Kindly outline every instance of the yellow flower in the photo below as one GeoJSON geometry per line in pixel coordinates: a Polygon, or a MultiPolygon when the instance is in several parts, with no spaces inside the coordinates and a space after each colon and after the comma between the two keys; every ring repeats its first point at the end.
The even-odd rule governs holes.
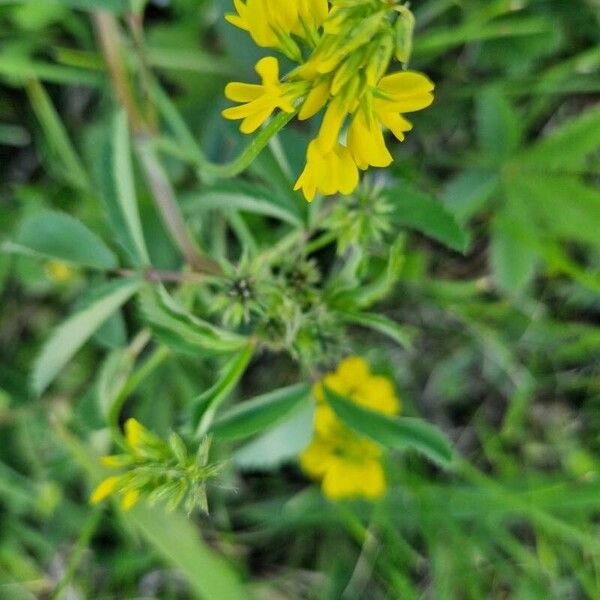
{"type": "Polygon", "coordinates": [[[124,429],[125,429],[125,437],[128,444],[133,450],[141,447],[148,432],[145,427],[134,418],[131,418],[126,421],[124,429]]]}
{"type": "Polygon", "coordinates": [[[127,511],[134,507],[138,502],[140,498],[140,491],[133,489],[125,492],[123,495],[121,502],[121,506],[123,510],[127,511]]]}
{"type": "Polygon", "coordinates": [[[95,488],[90,497],[90,504],[98,504],[115,493],[118,489],[122,481],[122,476],[112,476],[105,479],[95,488]]]}
{"type": "Polygon", "coordinates": [[[273,111],[277,108],[289,113],[295,112],[289,86],[279,83],[279,65],[277,59],[273,57],[266,57],[258,61],[255,68],[262,80],[262,84],[250,84],[237,82],[229,83],[225,89],[225,94],[228,99],[243,104],[223,110],[222,115],[226,118],[232,120],[242,119],[240,130],[244,133],[252,133],[269,118],[273,111]]]}
{"type": "Polygon", "coordinates": [[[325,387],[367,408],[390,416],[399,413],[400,402],[389,379],[385,377],[371,374],[367,363],[362,357],[352,356],[343,360],[335,371],[327,374],[314,388],[317,405],[314,418],[315,434],[311,444],[300,454],[300,463],[303,470],[310,476],[321,481],[323,493],[332,500],[361,496],[372,500],[382,495],[387,487],[382,462],[383,449],[376,443],[355,433],[340,421],[326,401],[324,391],[325,387]]]}
{"type": "Polygon", "coordinates": [[[399,141],[404,141],[404,133],[412,129],[412,124],[401,114],[419,111],[431,105],[434,99],[433,91],[435,86],[426,76],[420,73],[407,71],[390,75],[382,78],[377,87],[373,103],[374,111],[381,123],[392,132],[399,141]]]}
{"type": "Polygon", "coordinates": [[[427,108],[433,101],[433,83],[424,75],[414,72],[401,72],[382,78],[372,94],[367,94],[354,114],[348,133],[348,146],[358,167],[364,170],[370,166],[387,167],[393,160],[386,146],[382,127],[389,128],[399,141],[403,141],[405,133],[412,129],[412,124],[400,113],[413,112],[427,108]]]}
{"type": "MultiPolygon", "coordinates": [[[[226,15],[225,19],[235,26],[248,32],[258,46],[277,48],[285,52],[291,49],[291,40],[286,40],[286,36],[293,34],[306,39],[313,39],[316,35],[316,30],[320,27],[327,17],[329,8],[327,0],[286,0],[282,2],[273,2],[273,0],[249,0],[245,3],[241,0],[234,0],[234,4],[237,14],[226,15]]],[[[295,54],[295,49],[291,52],[295,54]]]]}
{"type": "MultiPolygon", "coordinates": [[[[301,37],[305,37],[306,29],[311,30],[316,30],[324,23],[327,18],[329,11],[329,5],[327,0],[294,0],[298,10],[298,16],[299,22],[302,27],[301,29],[295,29],[294,32],[301,37]]],[[[294,4],[293,0],[289,1],[294,4]]]]}
{"type": "Polygon", "coordinates": [[[346,147],[336,143],[329,151],[323,151],[319,139],[315,139],[309,145],[307,153],[307,163],[302,173],[295,184],[294,190],[302,190],[306,199],[311,202],[314,198],[317,190],[324,195],[330,195],[338,192],[349,194],[357,187],[359,178],[358,171],[350,153],[346,147]]]}
{"type": "Polygon", "coordinates": [[[381,167],[385,167],[392,163],[393,159],[386,146],[381,125],[373,113],[366,108],[361,106],[354,116],[348,131],[348,146],[359,169],[365,170],[370,166],[381,167]]]}
{"type": "Polygon", "coordinates": [[[278,108],[291,114],[298,108],[298,118],[305,121],[325,109],[319,133],[307,149],[307,164],[294,189],[302,190],[306,199],[312,201],[317,191],[324,195],[351,194],[359,183],[358,169],[388,166],[393,160],[384,140],[384,132],[387,128],[401,141],[413,125],[402,115],[426,108],[433,100],[433,83],[421,73],[406,71],[385,76],[393,57],[404,62],[408,59],[412,42],[414,18],[408,9],[395,0],[377,2],[312,0],[234,0],[237,13],[226,17],[231,23],[247,31],[259,46],[277,48],[298,64],[280,81],[277,59],[270,57],[256,64],[263,85],[232,83],[226,87],[226,97],[242,104],[222,112],[227,119],[242,119],[241,132],[254,132],[278,108]],[[407,22],[399,37],[395,32],[395,22],[407,22]],[[299,36],[305,41],[303,54],[296,41],[299,36]],[[350,117],[346,141],[343,136],[347,118],[350,117]]]}
{"type": "Polygon", "coordinates": [[[293,2],[280,2],[274,8],[272,0],[249,0],[245,3],[240,0],[233,0],[238,15],[226,15],[226,19],[232,24],[248,32],[258,46],[280,48],[281,44],[278,33],[282,32],[289,33],[297,27],[298,19],[297,8],[293,2]]]}
{"type": "Polygon", "coordinates": [[[103,501],[109,497],[117,494],[121,495],[121,507],[125,510],[130,510],[139,501],[140,495],[139,491],[134,489],[122,489],[127,487],[124,476],[117,475],[106,478],[95,488],[90,497],[90,503],[95,505],[103,501]]]}
{"type": "Polygon", "coordinates": [[[345,498],[362,497],[373,500],[384,494],[386,486],[385,475],[380,460],[381,451],[374,443],[360,438],[350,439],[341,438],[337,439],[325,438],[317,436],[300,456],[300,463],[303,469],[309,476],[322,481],[322,488],[324,495],[333,500],[340,500],[345,498]]]}

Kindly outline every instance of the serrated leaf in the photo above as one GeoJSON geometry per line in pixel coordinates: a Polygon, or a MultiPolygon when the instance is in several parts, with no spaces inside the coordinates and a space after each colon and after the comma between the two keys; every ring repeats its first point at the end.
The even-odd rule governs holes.
{"type": "Polygon", "coordinates": [[[347,425],[355,431],[389,448],[402,449],[412,448],[420,452],[433,461],[444,467],[450,466],[453,460],[452,446],[446,436],[434,426],[421,419],[406,417],[400,417],[392,418],[363,407],[329,389],[324,387],[326,399],[338,417],[347,425]]]}
{"type": "Polygon", "coordinates": [[[44,346],[35,363],[32,376],[32,386],[37,395],[41,395],[62,369],[93,334],[105,321],[140,289],[141,281],[137,279],[126,279],[117,282],[112,290],[87,308],[70,317],[56,329],[44,346]]]}
{"type": "Polygon", "coordinates": [[[310,394],[310,386],[306,384],[297,384],[264,394],[236,405],[225,412],[213,422],[210,430],[218,438],[232,441],[250,437],[274,426],[283,420],[308,398],[310,394]]]}
{"type": "Polygon", "coordinates": [[[90,268],[101,270],[108,270],[116,268],[118,264],[117,258],[101,239],[75,218],[63,213],[48,210],[44,210],[25,220],[22,224],[14,243],[7,243],[2,247],[6,251],[62,261],[90,268]]]}
{"type": "Polygon", "coordinates": [[[394,221],[399,225],[414,229],[455,250],[463,252],[467,249],[469,239],[467,231],[460,226],[452,214],[438,201],[426,194],[406,184],[402,184],[391,187],[385,193],[391,200],[395,208],[394,221]]]}

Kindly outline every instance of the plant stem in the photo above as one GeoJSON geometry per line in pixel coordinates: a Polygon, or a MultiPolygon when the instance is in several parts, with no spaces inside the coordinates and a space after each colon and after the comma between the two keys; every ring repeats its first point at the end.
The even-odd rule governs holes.
{"type": "Polygon", "coordinates": [[[76,545],[69,559],[64,573],[53,593],[50,600],[59,600],[62,598],[66,588],[73,578],[78,567],[83,557],[85,551],[98,527],[102,513],[102,508],[97,508],[91,512],[84,524],[76,545]]]}
{"type": "MultiPolygon", "coordinates": [[[[136,100],[122,52],[122,43],[117,22],[113,16],[105,11],[99,10],[92,13],[102,50],[117,98],[126,111],[130,128],[136,139],[136,149],[139,157],[156,205],[172,238],[186,261],[194,271],[220,275],[222,271],[219,264],[202,253],[188,231],[178,206],[174,192],[161,164],[154,151],[150,141],[155,132],[153,124],[146,119],[136,100]]],[[[147,72],[146,79],[151,76],[147,72]]],[[[138,29],[142,26],[138,22],[138,29]]]]}
{"type": "MultiPolygon", "coordinates": [[[[141,272],[145,281],[152,283],[170,282],[175,283],[200,283],[205,281],[205,277],[202,273],[179,271],[166,271],[152,268],[148,268],[141,272]]],[[[116,276],[125,277],[140,276],[140,271],[128,269],[121,269],[115,272],[116,276]]]]}
{"type": "Polygon", "coordinates": [[[112,82],[116,96],[126,111],[131,129],[135,133],[140,133],[145,130],[145,124],[132,88],[121,50],[122,48],[117,22],[111,14],[102,10],[93,11],[93,19],[102,51],[112,82]]]}
{"type": "Polygon", "coordinates": [[[161,87],[158,82],[154,81],[152,88],[153,97],[160,112],[179,143],[172,149],[180,158],[184,157],[197,167],[199,175],[221,178],[232,178],[245,171],[276,134],[295,117],[296,112],[290,113],[280,112],[256,135],[238,157],[228,163],[220,164],[214,163],[208,160],[191,133],[170,99],[161,87]]]}
{"type": "Polygon", "coordinates": [[[178,206],[174,192],[161,164],[157,158],[148,137],[139,137],[136,141],[136,150],[157,206],[173,240],[180,250],[186,261],[194,271],[218,275],[222,275],[222,270],[219,264],[202,253],[199,249],[188,231],[178,206]]]}

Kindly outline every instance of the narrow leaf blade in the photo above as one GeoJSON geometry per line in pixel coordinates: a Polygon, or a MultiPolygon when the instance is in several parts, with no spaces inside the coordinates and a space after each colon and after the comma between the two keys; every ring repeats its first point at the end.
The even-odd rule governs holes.
{"type": "Polygon", "coordinates": [[[290,414],[309,397],[310,389],[309,384],[298,384],[292,386],[281,388],[272,392],[258,396],[235,406],[220,416],[211,426],[211,431],[218,438],[232,441],[239,440],[255,435],[278,424],[290,414]]]}
{"type": "Polygon", "coordinates": [[[451,445],[447,438],[435,427],[421,419],[406,417],[391,418],[361,406],[325,387],[325,393],[327,401],[341,420],[358,433],[365,436],[389,448],[403,449],[412,448],[420,452],[441,466],[449,467],[453,460],[453,453],[451,445]]]}
{"type": "Polygon", "coordinates": [[[44,346],[34,365],[32,377],[32,385],[35,392],[40,396],[62,369],[100,326],[140,288],[141,282],[137,279],[127,279],[118,282],[116,286],[111,291],[84,310],[77,313],[69,318],[55,330],[52,336],[44,346]]]}

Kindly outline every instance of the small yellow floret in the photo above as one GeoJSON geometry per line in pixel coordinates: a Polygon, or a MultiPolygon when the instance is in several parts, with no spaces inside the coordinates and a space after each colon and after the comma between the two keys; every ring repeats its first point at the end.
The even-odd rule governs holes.
{"type": "Polygon", "coordinates": [[[121,476],[112,476],[105,479],[95,488],[90,497],[90,504],[98,504],[111,495],[117,490],[121,480],[121,476]]]}
{"type": "Polygon", "coordinates": [[[242,120],[240,130],[244,133],[252,133],[268,119],[276,108],[292,114],[295,110],[292,102],[293,98],[287,94],[288,90],[279,80],[279,65],[277,59],[273,57],[266,57],[257,62],[255,69],[262,79],[262,84],[250,84],[237,82],[229,83],[225,89],[225,94],[228,99],[242,104],[225,109],[222,114],[226,119],[235,120],[242,120]]]}
{"type": "Polygon", "coordinates": [[[135,506],[138,502],[140,498],[140,494],[138,490],[129,490],[123,494],[121,502],[121,506],[125,511],[129,510],[135,506]]]}
{"type": "Polygon", "coordinates": [[[127,443],[130,447],[134,449],[139,448],[142,444],[144,438],[147,431],[145,428],[140,422],[133,418],[131,418],[126,421],[125,426],[125,436],[127,443]]]}

